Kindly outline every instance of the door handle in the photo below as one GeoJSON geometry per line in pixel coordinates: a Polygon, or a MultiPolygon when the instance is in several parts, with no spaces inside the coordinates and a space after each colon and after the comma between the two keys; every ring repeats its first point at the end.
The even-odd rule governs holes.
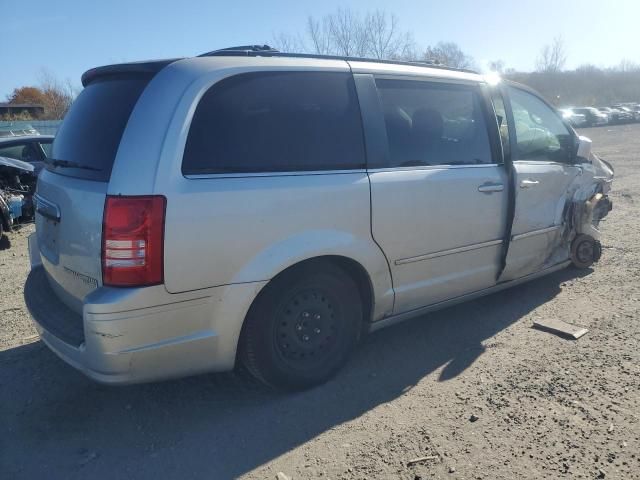
{"type": "Polygon", "coordinates": [[[499,192],[504,190],[504,185],[502,184],[485,183],[485,184],[479,186],[478,189],[479,192],[485,193],[489,194],[495,192],[499,192]]]}
{"type": "Polygon", "coordinates": [[[539,181],[535,180],[525,179],[520,182],[520,188],[530,188],[531,186],[538,185],[539,183],[539,181]]]}

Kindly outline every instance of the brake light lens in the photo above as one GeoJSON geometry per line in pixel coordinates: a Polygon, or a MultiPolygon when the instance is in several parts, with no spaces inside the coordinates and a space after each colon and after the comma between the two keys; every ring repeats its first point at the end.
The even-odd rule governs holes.
{"type": "Polygon", "coordinates": [[[166,200],[164,196],[107,196],[103,220],[102,261],[103,284],[108,286],[127,287],[149,286],[163,283],[163,259],[164,227],[166,200]]]}

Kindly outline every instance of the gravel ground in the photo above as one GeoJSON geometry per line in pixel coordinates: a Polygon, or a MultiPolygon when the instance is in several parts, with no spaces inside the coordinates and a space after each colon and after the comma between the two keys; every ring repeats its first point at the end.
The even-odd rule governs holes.
{"type": "Polygon", "coordinates": [[[91,382],[58,359],[36,339],[22,300],[22,286],[27,272],[26,237],[33,227],[12,234],[0,243],[0,478],[84,479],[121,478],[275,479],[279,471],[291,478],[360,479],[384,478],[423,479],[607,478],[640,479],[640,274],[639,264],[640,223],[635,203],[640,195],[640,125],[584,130],[594,141],[594,148],[617,169],[613,197],[614,210],[602,225],[604,254],[596,268],[582,272],[568,269],[536,281],[384,330],[367,337],[345,370],[330,383],[308,392],[284,395],[265,390],[242,373],[209,375],[156,384],[109,389],[91,382]],[[587,327],[590,332],[576,342],[530,328],[534,318],[557,318],[587,327]],[[411,466],[409,461],[418,457],[427,457],[411,466]]]}

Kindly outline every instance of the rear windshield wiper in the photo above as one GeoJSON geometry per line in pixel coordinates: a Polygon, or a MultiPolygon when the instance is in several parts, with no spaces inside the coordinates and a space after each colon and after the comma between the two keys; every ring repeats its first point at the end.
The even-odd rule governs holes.
{"type": "Polygon", "coordinates": [[[46,164],[54,167],[69,168],[73,168],[89,170],[96,171],[101,171],[101,169],[92,166],[79,163],[74,161],[54,159],[49,158],[45,160],[46,164]]]}

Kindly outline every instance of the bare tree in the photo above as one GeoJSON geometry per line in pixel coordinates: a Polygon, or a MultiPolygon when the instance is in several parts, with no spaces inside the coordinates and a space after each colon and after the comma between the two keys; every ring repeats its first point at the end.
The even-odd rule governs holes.
{"type": "Polygon", "coordinates": [[[307,34],[310,40],[313,52],[314,53],[323,55],[331,53],[331,45],[330,34],[328,24],[328,19],[326,16],[319,20],[309,16],[307,22],[307,34]]]}
{"type": "Polygon", "coordinates": [[[468,68],[473,66],[473,58],[467,55],[454,43],[440,43],[420,55],[411,32],[402,30],[397,16],[381,10],[370,11],[363,16],[349,9],[339,9],[320,18],[308,17],[304,36],[293,36],[281,33],[273,36],[273,43],[279,50],[308,52],[319,54],[327,54],[362,57],[371,57],[379,59],[412,60],[429,59],[455,67],[468,68]]]}
{"type": "Polygon", "coordinates": [[[530,86],[552,101],[560,97],[562,105],[611,105],[616,103],[637,102],[640,97],[640,70],[622,71],[618,68],[601,68],[594,65],[584,64],[573,70],[564,70],[551,75],[539,72],[518,72],[506,75],[511,79],[530,86]]]}
{"type": "Polygon", "coordinates": [[[491,72],[495,72],[499,74],[503,74],[505,71],[506,65],[504,61],[502,60],[496,60],[494,61],[490,61],[488,65],[491,72]]]}
{"type": "Polygon", "coordinates": [[[45,118],[50,119],[62,119],[68,110],[75,97],[77,92],[70,81],[62,82],[52,73],[46,69],[42,69],[39,76],[39,86],[43,94],[45,111],[45,118]]]}
{"type": "Polygon", "coordinates": [[[575,71],[579,73],[586,74],[592,74],[600,71],[600,70],[596,65],[590,64],[586,63],[588,64],[583,64],[576,67],[575,71]]]}
{"type": "Polygon", "coordinates": [[[456,43],[452,42],[440,42],[433,46],[428,46],[423,55],[424,60],[456,68],[474,68],[475,64],[472,57],[464,53],[456,43]]]}
{"type": "Polygon", "coordinates": [[[332,49],[336,54],[346,56],[366,56],[368,44],[368,37],[363,24],[358,15],[349,9],[339,9],[334,13],[327,16],[327,21],[332,49]]]}
{"type": "Polygon", "coordinates": [[[618,71],[623,72],[635,72],[640,71],[640,64],[639,64],[627,59],[623,59],[620,63],[617,68],[618,71]]]}
{"type": "Polygon", "coordinates": [[[294,53],[303,53],[307,51],[304,40],[299,34],[291,35],[280,31],[279,33],[273,34],[271,42],[268,42],[271,46],[283,52],[294,53]]]}
{"type": "Polygon", "coordinates": [[[381,59],[403,59],[410,60],[410,57],[415,50],[413,38],[409,32],[402,32],[399,27],[399,22],[397,16],[380,10],[375,11],[364,16],[363,27],[367,44],[366,53],[374,58],[381,59]]]}
{"type": "Polygon", "coordinates": [[[540,54],[536,62],[536,67],[537,71],[545,73],[556,73],[562,71],[566,63],[567,57],[564,45],[564,42],[561,36],[557,36],[553,40],[551,44],[548,44],[542,47],[540,54]]]}

